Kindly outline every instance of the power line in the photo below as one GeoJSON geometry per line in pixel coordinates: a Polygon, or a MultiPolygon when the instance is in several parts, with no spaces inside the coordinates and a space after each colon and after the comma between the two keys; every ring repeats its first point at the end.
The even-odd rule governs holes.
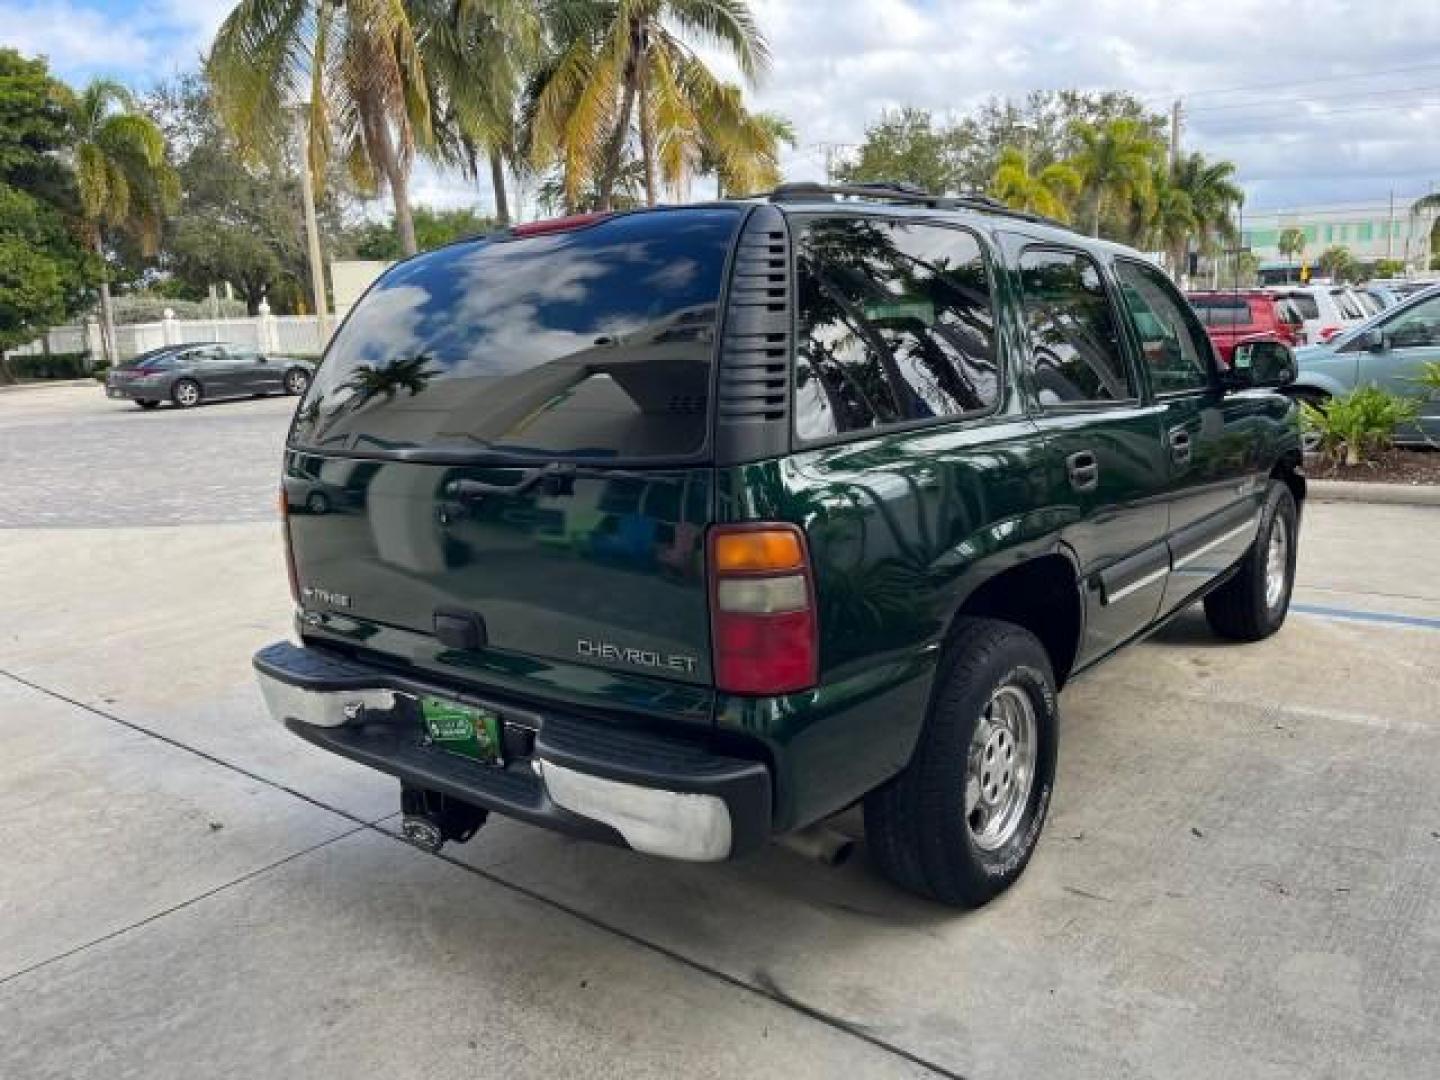
{"type": "MultiPolygon", "coordinates": [[[[1281,89],[1299,86],[1327,84],[1333,82],[1372,78],[1386,75],[1440,68],[1440,62],[1430,62],[1408,66],[1301,80],[1278,82],[1258,83],[1226,88],[1196,91],[1182,95],[1187,99],[1248,91],[1281,89]]],[[[1170,97],[1167,92],[1147,96],[1146,100],[1158,100],[1170,97]]]]}
{"type": "Polygon", "coordinates": [[[1422,86],[1335,94],[1305,95],[1294,97],[1273,97],[1268,99],[1258,98],[1252,101],[1210,106],[1187,107],[1187,113],[1206,114],[1273,105],[1299,105],[1325,102],[1331,100],[1350,101],[1440,91],[1440,85],[1422,86]]]}
{"type": "MultiPolygon", "coordinates": [[[[1414,102],[1397,102],[1348,108],[1325,108],[1320,112],[1307,113],[1306,120],[1322,120],[1330,117],[1358,113],[1381,111],[1399,112],[1440,107],[1440,98],[1414,102]]],[[[1287,114],[1283,112],[1271,112],[1223,118],[1237,122],[1252,121],[1271,121],[1283,119],[1287,114]]],[[[1271,106],[1257,105],[1252,107],[1258,109],[1264,109],[1279,106],[1292,112],[1306,102],[1275,102],[1271,106]]]]}

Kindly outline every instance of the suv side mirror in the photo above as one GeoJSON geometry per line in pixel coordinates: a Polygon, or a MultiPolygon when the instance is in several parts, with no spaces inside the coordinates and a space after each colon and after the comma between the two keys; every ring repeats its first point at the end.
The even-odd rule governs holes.
{"type": "Polygon", "coordinates": [[[1226,373],[1226,384],[1229,389],[1245,389],[1267,387],[1280,387],[1293,383],[1297,373],[1297,363],[1294,353],[1288,345],[1276,340],[1259,340],[1237,344],[1233,353],[1231,369],[1226,373]]]}
{"type": "Polygon", "coordinates": [[[1385,352],[1390,347],[1387,336],[1380,328],[1370,328],[1359,335],[1357,342],[1358,347],[1373,353],[1385,352]]]}

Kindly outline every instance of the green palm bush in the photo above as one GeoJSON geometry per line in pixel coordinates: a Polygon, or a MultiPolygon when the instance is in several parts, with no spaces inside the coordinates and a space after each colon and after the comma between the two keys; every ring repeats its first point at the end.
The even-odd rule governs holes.
{"type": "Polygon", "coordinates": [[[1395,426],[1415,420],[1419,410],[1418,401],[1394,395],[1370,384],[1331,400],[1323,408],[1307,403],[1302,404],[1302,426],[1317,436],[1317,448],[1322,457],[1334,463],[1342,462],[1347,466],[1358,466],[1392,445],[1395,426]]]}

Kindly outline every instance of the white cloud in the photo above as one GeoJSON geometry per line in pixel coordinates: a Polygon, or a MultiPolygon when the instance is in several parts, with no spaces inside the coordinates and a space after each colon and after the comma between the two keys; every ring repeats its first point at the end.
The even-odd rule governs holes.
{"type": "Polygon", "coordinates": [[[124,71],[142,69],[152,60],[152,43],[140,28],[105,12],[61,2],[37,2],[33,3],[0,3],[0,26],[4,27],[4,45],[15,48],[25,55],[44,55],[51,60],[52,68],[64,77],[73,72],[124,71]]]}
{"type": "MultiPolygon", "coordinates": [[[[883,109],[910,103],[955,117],[992,95],[1018,97],[1033,89],[1126,89],[1147,98],[1159,112],[1180,95],[1188,105],[1185,145],[1236,161],[1254,208],[1318,199],[1376,198],[1394,188],[1407,196],[1440,181],[1440,141],[1433,138],[1440,110],[1408,107],[1425,100],[1440,102],[1440,4],[1429,0],[1075,0],[751,0],[774,57],[772,71],[754,98],[757,106],[782,111],[796,123],[802,146],[783,161],[789,180],[821,177],[824,143],[856,144],[883,109]]],[[[62,74],[115,72],[143,87],[158,77],[192,65],[234,0],[132,0],[124,16],[73,0],[0,0],[0,19],[7,41],[27,52],[46,52],[62,74]]],[[[476,184],[422,165],[412,183],[415,201],[440,206],[493,206],[487,177],[476,184]]],[[[735,78],[734,65],[717,58],[716,67],[735,78]]]]}
{"type": "Polygon", "coordinates": [[[1430,0],[1397,0],[1381,5],[1349,0],[934,0],[755,0],[754,7],[774,54],[773,70],[754,98],[759,106],[784,112],[796,121],[803,146],[784,161],[788,179],[819,179],[823,171],[821,143],[857,143],[882,109],[911,103],[947,116],[963,113],[992,94],[1019,98],[1031,89],[1124,89],[1140,94],[1162,112],[1177,95],[1188,101],[1185,146],[1235,160],[1255,205],[1374,197],[1394,186],[1411,195],[1440,179],[1440,143],[1433,138],[1440,109],[1353,111],[1360,107],[1440,99],[1440,5],[1430,0]],[[1296,86],[1287,84],[1425,65],[1428,69],[1296,86]],[[1256,85],[1276,87],[1223,94],[1214,91],[1256,85]],[[1363,96],[1378,91],[1406,91],[1385,97],[1363,96]]]}

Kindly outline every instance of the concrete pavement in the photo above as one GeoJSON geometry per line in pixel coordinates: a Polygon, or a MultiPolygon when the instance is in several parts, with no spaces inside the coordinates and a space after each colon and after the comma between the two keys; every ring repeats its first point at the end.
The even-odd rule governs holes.
{"type": "Polygon", "coordinates": [[[1440,510],[1317,503],[1307,510],[1296,613],[1280,636],[1254,647],[1221,645],[1190,614],[1064,692],[1061,764],[1051,822],[1022,884],[985,910],[963,916],[898,894],[857,861],[831,872],[777,848],[734,866],[686,866],[572,842],[499,820],[437,860],[393,839],[394,784],[300,744],[265,718],[247,666],[253,648],[288,632],[288,602],[270,493],[289,406],[282,399],[142,414],[80,388],[10,395],[0,403],[0,672],[0,1053],[0,1076],[697,1075],[1220,1076],[1433,1075],[1440,1061],[1440,575],[1440,510]],[[194,448],[220,444],[235,484],[194,497],[194,448]],[[77,426],[108,425],[124,452],[96,467],[75,449],[77,426]],[[30,502],[63,495],[43,516],[30,502]]]}

